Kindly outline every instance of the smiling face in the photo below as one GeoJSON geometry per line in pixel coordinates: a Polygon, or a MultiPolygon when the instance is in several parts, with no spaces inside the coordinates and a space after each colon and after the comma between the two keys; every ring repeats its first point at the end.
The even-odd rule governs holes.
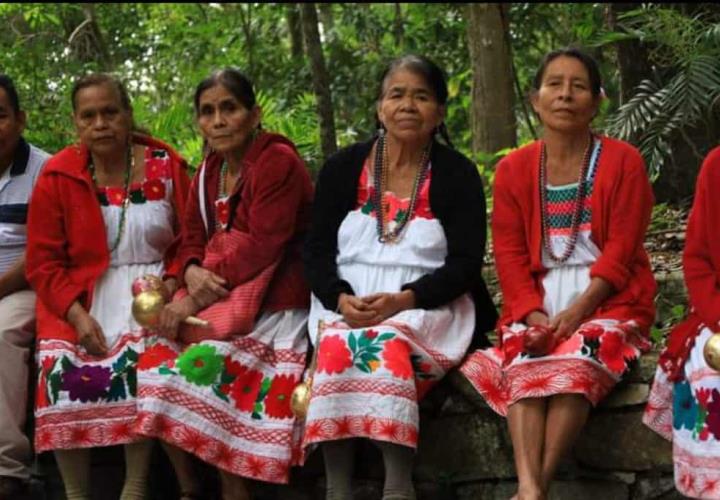
{"type": "Polygon", "coordinates": [[[133,119],[131,110],[124,108],[118,89],[110,83],[101,83],[96,85],[90,85],[79,90],[75,96],[75,110],[73,114],[73,118],[80,142],[86,145],[92,153],[102,155],[114,152],[127,147],[132,128],[133,119]]]}
{"type": "Polygon", "coordinates": [[[558,56],[547,65],[543,74],[539,89],[534,92],[531,97],[531,104],[545,127],[559,131],[572,132],[588,128],[598,109],[600,97],[593,95],[589,74],[583,63],[575,57],[558,56]]]}
{"type": "Polygon", "coordinates": [[[445,113],[445,106],[439,104],[431,88],[422,76],[406,69],[401,68],[388,75],[384,83],[383,95],[377,106],[378,119],[385,126],[387,133],[402,142],[419,142],[427,140],[431,137],[436,127],[442,123],[445,113]]]}
{"type": "Polygon", "coordinates": [[[203,136],[211,148],[222,154],[244,149],[248,144],[253,132],[257,128],[261,118],[261,112],[258,106],[249,109],[240,101],[222,84],[217,84],[202,92],[199,98],[197,116],[198,125],[203,136]]]}

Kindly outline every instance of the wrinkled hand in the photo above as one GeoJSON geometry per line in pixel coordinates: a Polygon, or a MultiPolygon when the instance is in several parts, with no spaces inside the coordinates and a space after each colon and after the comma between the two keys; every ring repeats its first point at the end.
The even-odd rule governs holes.
{"type": "Polygon", "coordinates": [[[186,318],[194,314],[200,309],[194,301],[191,296],[187,296],[180,300],[171,302],[165,305],[159,316],[157,325],[154,330],[161,336],[173,340],[177,338],[180,323],[186,318]]]}
{"type": "Polygon", "coordinates": [[[407,290],[397,293],[377,293],[362,297],[366,304],[383,320],[388,318],[404,310],[411,309],[415,307],[415,298],[413,290],[407,290]]]}
{"type": "Polygon", "coordinates": [[[374,310],[370,308],[366,301],[362,298],[352,295],[341,293],[338,300],[338,309],[344,320],[351,328],[361,328],[371,326],[379,323],[382,319],[374,310]]]}
{"type": "Polygon", "coordinates": [[[197,265],[191,265],[186,269],[184,277],[188,292],[200,306],[205,307],[220,299],[228,296],[230,292],[225,287],[227,281],[218,275],[197,265]]]}
{"type": "Polygon", "coordinates": [[[171,300],[178,288],[177,281],[175,278],[169,278],[165,280],[164,279],[163,283],[165,290],[167,300],[171,300]]]}
{"type": "Polygon", "coordinates": [[[77,333],[78,337],[78,342],[91,355],[98,356],[106,354],[108,350],[104,333],[100,325],[80,304],[76,302],[71,307],[67,315],[67,320],[73,326],[77,333]]]}
{"type": "Polygon", "coordinates": [[[554,335],[556,343],[559,343],[565,340],[573,334],[579,327],[585,315],[577,306],[571,306],[556,315],[551,321],[549,326],[554,335]]]}

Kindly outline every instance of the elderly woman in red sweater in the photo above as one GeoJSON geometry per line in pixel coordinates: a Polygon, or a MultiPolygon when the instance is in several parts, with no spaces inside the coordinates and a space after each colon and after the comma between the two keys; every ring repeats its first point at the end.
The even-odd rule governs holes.
{"type": "Polygon", "coordinates": [[[138,432],[164,440],[175,467],[184,498],[198,498],[202,487],[193,476],[186,451],[219,468],[224,500],[250,498],[243,478],[286,484],[300,442],[294,442],[296,422],[290,410],[290,395],[301,378],[305,363],[307,312],[310,294],[304,279],[300,254],[302,239],[308,226],[313,190],[308,172],[294,145],[286,138],[260,129],[261,114],[251,82],[237,70],[224,68],[201,82],[197,88],[194,101],[197,123],[209,150],[191,186],[179,255],[184,286],[161,315],[156,341],[139,361],[139,411],[138,432]],[[180,321],[192,314],[209,321],[209,328],[179,327],[180,321]]]}
{"type": "Polygon", "coordinates": [[[118,81],[108,75],[96,74],[79,78],[72,90],[73,118],[80,144],[67,147],[50,159],[37,182],[29,210],[26,275],[37,294],[37,354],[39,369],[35,415],[35,451],[54,450],[69,500],[90,498],[90,448],[124,444],[126,453],[126,480],[121,499],[144,499],[152,443],[129,431],[136,417],[136,377],[138,356],[145,350],[145,332],[131,316],[131,283],[144,274],[164,274],[166,291],[171,294],[176,288],[174,275],[178,268],[176,249],[189,181],[185,162],[171,147],[156,139],[134,132],[132,108],[126,91],[118,81]]]}
{"type": "Polygon", "coordinates": [[[590,126],[601,99],[601,78],[595,61],[577,48],[547,53],[534,80],[531,102],[544,127],[542,138],[510,154],[499,163],[494,186],[493,238],[497,270],[504,299],[503,310],[498,326],[500,341],[496,348],[475,352],[460,369],[495,411],[508,418],[519,484],[516,499],[545,499],[560,459],[573,443],[586,420],[591,406],[597,404],[624,374],[630,361],[648,347],[647,335],[654,318],[654,295],[656,285],[642,244],[654,200],[641,155],[628,144],[592,133],[590,126]]]}
{"type": "Polygon", "coordinates": [[[720,181],[720,148],[716,148],[707,156],[698,176],[693,207],[689,216],[683,262],[684,276],[688,291],[691,309],[687,319],[674,328],[660,357],[659,364],[643,421],[654,430],[673,442],[673,453],[676,487],[683,495],[694,498],[720,499],[720,372],[708,366],[703,355],[705,345],[712,335],[720,330],[720,238],[720,199],[716,194],[720,181]]]}

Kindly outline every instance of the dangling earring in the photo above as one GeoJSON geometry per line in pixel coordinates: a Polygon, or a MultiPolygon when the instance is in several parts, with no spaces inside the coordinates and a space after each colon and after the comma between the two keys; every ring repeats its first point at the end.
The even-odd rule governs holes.
{"type": "Polygon", "coordinates": [[[384,138],[386,131],[384,126],[381,122],[378,129],[378,137],[380,138],[384,138]]]}

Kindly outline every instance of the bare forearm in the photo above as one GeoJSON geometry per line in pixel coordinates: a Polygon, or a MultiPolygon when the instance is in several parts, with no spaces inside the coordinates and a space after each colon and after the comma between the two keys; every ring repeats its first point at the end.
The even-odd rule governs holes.
{"type": "Polygon", "coordinates": [[[28,283],[25,277],[25,258],[24,255],[16,261],[4,274],[0,275],[0,298],[4,297],[18,291],[28,288],[28,283]]]}
{"type": "Polygon", "coordinates": [[[602,278],[598,277],[594,277],[588,287],[578,299],[574,305],[581,311],[583,317],[587,317],[593,314],[598,307],[613,293],[613,287],[609,282],[602,278]]]}

